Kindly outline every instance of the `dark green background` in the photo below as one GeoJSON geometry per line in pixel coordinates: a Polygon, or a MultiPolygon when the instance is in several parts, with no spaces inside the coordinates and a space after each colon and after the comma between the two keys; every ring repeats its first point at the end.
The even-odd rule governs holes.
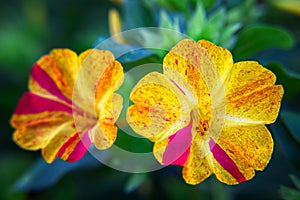
{"type": "MultiPolygon", "coordinates": [[[[294,160],[299,160],[299,143],[285,135],[286,125],[280,126],[279,122],[273,126],[275,137],[275,150],[270,163],[265,171],[256,173],[255,177],[250,181],[236,186],[228,186],[220,183],[212,176],[204,182],[196,186],[186,185],[181,176],[180,167],[168,167],[158,171],[150,173],[145,179],[138,177],[142,183],[136,190],[129,192],[128,187],[134,187],[135,183],[130,174],[116,171],[105,166],[99,166],[93,162],[87,166],[83,164],[73,167],[59,163],[55,167],[65,167],[72,170],[58,178],[56,184],[49,184],[49,188],[41,185],[48,182],[57,172],[55,168],[47,165],[40,160],[40,152],[30,152],[19,148],[12,140],[13,129],[8,124],[14,108],[23,92],[27,90],[27,82],[32,64],[41,56],[47,53],[53,48],[69,48],[79,53],[84,50],[93,46],[100,36],[109,37],[108,26],[108,9],[114,7],[122,11],[121,5],[108,1],[100,0],[13,0],[11,1],[1,1],[0,8],[0,199],[81,199],[85,198],[96,199],[229,199],[280,199],[279,190],[281,185],[294,187],[288,174],[300,175],[294,160]],[[21,190],[16,190],[15,184],[28,171],[35,162],[41,163],[42,168],[35,179],[37,186],[28,185],[21,190]],[[293,147],[292,142],[295,147],[287,151],[286,146],[293,147]],[[42,188],[38,189],[39,183],[42,188]]],[[[267,49],[257,54],[250,55],[248,59],[255,59],[264,64],[272,62],[278,62],[284,65],[286,69],[300,73],[299,47],[300,29],[299,23],[300,17],[295,15],[272,7],[266,3],[264,12],[260,20],[261,22],[283,27],[293,34],[295,38],[295,47],[287,51],[275,49],[267,49]]],[[[296,112],[300,112],[298,87],[300,88],[298,76],[293,79],[281,71],[282,67],[268,66],[278,74],[279,82],[296,91],[283,105],[283,110],[290,110],[296,112]]],[[[229,7],[237,5],[240,1],[228,1],[229,7]]],[[[149,24],[153,25],[153,20],[145,19],[149,24]]],[[[297,122],[298,118],[292,117],[291,120],[297,122]]],[[[262,0],[255,3],[264,3],[262,0]]]]}

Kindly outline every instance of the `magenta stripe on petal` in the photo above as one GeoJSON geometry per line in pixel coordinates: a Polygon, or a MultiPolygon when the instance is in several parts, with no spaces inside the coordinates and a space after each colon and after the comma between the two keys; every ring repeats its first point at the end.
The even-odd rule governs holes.
{"type": "Polygon", "coordinates": [[[25,92],[19,102],[15,110],[14,114],[35,114],[47,111],[51,112],[52,111],[57,111],[66,112],[72,114],[72,108],[65,105],[56,101],[42,97],[30,92],[25,92]]]}
{"type": "MultiPolygon", "coordinates": [[[[74,149],[68,157],[67,160],[69,162],[74,162],[80,160],[84,155],[88,149],[91,144],[91,141],[87,132],[84,135],[79,141],[76,145],[74,149]]],[[[62,146],[57,155],[60,157],[63,155],[66,149],[74,140],[78,139],[79,135],[77,132],[73,137],[72,137],[62,146]]]]}
{"type": "Polygon", "coordinates": [[[63,95],[62,93],[52,78],[42,69],[40,67],[37,63],[35,63],[31,72],[31,76],[41,87],[45,89],[53,95],[66,102],[71,105],[72,105],[72,101],[63,95]]]}
{"type": "Polygon", "coordinates": [[[185,127],[181,129],[171,136],[169,138],[169,142],[163,155],[163,164],[168,165],[173,164],[171,165],[176,165],[183,166],[187,159],[190,152],[190,147],[192,140],[192,135],[191,131],[192,127],[192,119],[191,122],[185,127]]]}
{"type": "Polygon", "coordinates": [[[182,92],[185,96],[185,93],[183,89],[173,80],[169,80],[182,92]]]}
{"type": "Polygon", "coordinates": [[[237,181],[237,182],[241,183],[246,181],[246,179],[242,173],[239,170],[237,166],[234,161],[230,158],[222,148],[211,138],[209,142],[210,149],[214,157],[220,165],[234,177],[237,181]]]}

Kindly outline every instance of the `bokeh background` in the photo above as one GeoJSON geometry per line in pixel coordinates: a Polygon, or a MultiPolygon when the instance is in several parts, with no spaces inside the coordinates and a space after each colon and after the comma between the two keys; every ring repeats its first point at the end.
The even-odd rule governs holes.
{"type": "MultiPolygon", "coordinates": [[[[299,179],[300,163],[300,42],[300,1],[296,0],[245,1],[235,0],[168,0],[64,0],[13,0],[9,1],[1,1],[0,8],[0,144],[0,199],[165,199],[211,199],[216,200],[239,199],[300,199],[300,183],[299,179]],[[232,51],[235,60],[257,60],[277,74],[278,82],[284,85],[285,91],[281,112],[276,123],[269,126],[275,141],[275,149],[270,163],[264,172],[257,172],[255,177],[250,181],[237,186],[228,186],[218,182],[213,176],[197,186],[189,186],[182,180],[180,167],[169,167],[146,174],[129,174],[117,171],[101,164],[88,155],[76,163],[68,163],[58,160],[51,165],[46,164],[41,157],[40,152],[30,152],[19,148],[12,140],[13,129],[9,125],[10,118],[17,103],[23,92],[27,90],[27,83],[32,64],[42,56],[54,48],[69,48],[79,53],[84,50],[95,46],[99,40],[109,37],[119,29],[123,30],[145,26],[151,26],[168,28],[182,32],[196,40],[207,39],[228,48],[232,51]],[[112,8],[119,12],[120,18],[110,15],[112,8]]],[[[135,59],[145,62],[149,59],[160,59],[155,56],[135,59]]]]}

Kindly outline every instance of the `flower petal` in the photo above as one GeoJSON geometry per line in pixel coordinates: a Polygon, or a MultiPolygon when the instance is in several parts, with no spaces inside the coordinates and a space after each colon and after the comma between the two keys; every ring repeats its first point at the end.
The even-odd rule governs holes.
{"type": "Polygon", "coordinates": [[[256,62],[241,62],[234,64],[232,69],[231,76],[226,89],[226,99],[227,103],[226,108],[227,112],[226,119],[228,121],[228,125],[251,124],[266,124],[274,122],[278,114],[283,93],[283,89],[281,85],[274,85],[276,77],[272,72],[266,69],[260,65],[256,62]],[[230,121],[233,123],[229,123],[230,121]]]}
{"type": "MultiPolygon", "coordinates": [[[[91,117],[96,118],[99,116],[99,107],[98,105],[105,101],[104,97],[107,93],[111,93],[110,94],[119,88],[123,81],[123,68],[119,62],[115,61],[114,57],[112,53],[108,51],[93,49],[95,50],[88,50],[80,54],[79,58],[79,62],[82,66],[77,78],[76,82],[74,86],[73,95],[73,105],[75,105],[85,112],[87,112],[91,117]],[[95,109],[90,108],[97,108],[95,109]]],[[[77,114],[81,115],[75,111],[75,121],[77,121],[77,114]]]]}
{"type": "Polygon", "coordinates": [[[37,150],[41,148],[43,148],[48,144],[49,140],[62,130],[65,126],[66,123],[70,122],[70,118],[69,117],[61,116],[57,116],[49,115],[53,118],[47,118],[50,116],[45,113],[38,116],[34,116],[33,120],[36,119],[40,123],[34,123],[19,127],[14,133],[13,138],[15,142],[23,148],[30,150],[37,150]]]}
{"type": "Polygon", "coordinates": [[[30,92],[25,92],[21,99],[19,101],[14,113],[15,114],[19,115],[34,114],[42,112],[52,112],[59,111],[69,113],[71,116],[72,112],[72,108],[59,102],[49,99],[42,97],[30,92]]]}
{"type": "Polygon", "coordinates": [[[88,132],[84,134],[82,138],[80,136],[78,133],[76,133],[71,137],[62,145],[57,153],[57,156],[61,157],[60,158],[69,162],[74,162],[80,159],[81,159],[88,149],[91,144],[91,140],[90,140],[88,132]]]}
{"type": "Polygon", "coordinates": [[[117,136],[117,128],[115,125],[115,123],[119,116],[122,109],[123,99],[120,95],[113,93],[115,94],[107,95],[105,95],[110,97],[105,97],[104,100],[99,106],[101,106],[100,111],[100,113],[97,126],[95,127],[91,133],[92,140],[95,145],[96,149],[106,149],[110,147],[115,141],[117,136]]]}
{"type": "Polygon", "coordinates": [[[42,153],[46,161],[50,164],[58,156],[67,161],[76,161],[82,157],[91,143],[89,132],[98,128],[103,132],[104,137],[94,134],[92,138],[97,138],[97,142],[96,146],[100,148],[108,148],[115,141],[117,128],[114,125],[122,109],[122,96],[112,93],[119,88],[123,81],[123,69],[120,63],[114,60],[114,56],[110,52],[101,50],[87,50],[78,56],[73,51],[66,49],[56,49],[39,59],[32,69],[29,84],[30,92],[24,94],[17,107],[11,122],[13,126],[17,129],[14,135],[14,139],[21,147],[32,150],[42,149],[42,153]],[[99,138],[109,141],[103,145],[99,145],[99,138]]]}
{"type": "Polygon", "coordinates": [[[161,164],[166,165],[176,165],[183,166],[187,159],[190,152],[190,147],[192,140],[192,121],[190,121],[190,123],[185,127],[179,130],[168,138],[161,141],[159,141],[155,142],[153,152],[156,158],[161,164]]]}
{"type": "Polygon", "coordinates": [[[83,134],[82,138],[76,131],[74,127],[67,124],[66,124],[64,128],[53,137],[51,139],[46,146],[42,150],[42,154],[47,163],[51,163],[55,160],[57,156],[61,157],[64,160],[66,160],[70,162],[74,162],[82,158],[83,155],[85,154],[91,143],[91,141],[88,133],[83,134]]]}
{"type": "Polygon", "coordinates": [[[78,61],[78,57],[76,53],[68,49],[54,49],[49,54],[44,56],[38,60],[36,64],[35,64],[31,73],[31,78],[29,83],[29,87],[31,91],[42,96],[51,94],[53,97],[57,97],[64,100],[69,99],[68,103],[72,102],[70,101],[72,97],[73,86],[80,68],[80,65],[78,61]]]}
{"type": "Polygon", "coordinates": [[[207,51],[210,57],[216,65],[220,74],[220,76],[224,83],[228,81],[227,80],[229,77],[230,72],[233,65],[233,61],[231,53],[226,49],[216,45],[206,40],[199,40],[197,43],[207,51]]]}
{"type": "Polygon", "coordinates": [[[56,101],[41,97],[27,91],[23,96],[19,102],[11,121],[12,126],[17,129],[14,134],[14,140],[22,147],[31,150],[36,150],[45,146],[50,138],[54,136],[55,133],[59,131],[64,124],[72,121],[71,108],[67,106],[56,101]]]}
{"type": "MultiPolygon", "coordinates": [[[[211,56],[215,56],[213,53],[192,40],[186,39],[180,42],[172,48],[170,52],[165,56],[163,63],[164,70],[164,74],[173,82],[180,86],[185,93],[186,93],[190,103],[192,103],[199,108],[202,116],[202,118],[209,120],[211,116],[211,112],[212,100],[217,98],[215,97],[222,86],[222,78],[220,74],[217,66],[211,56]],[[180,76],[174,76],[176,71],[180,76]],[[194,99],[196,99],[196,104],[194,103],[194,99]]],[[[217,46],[215,49],[220,51],[217,46]]]]}
{"type": "Polygon", "coordinates": [[[49,138],[45,147],[42,148],[42,154],[46,162],[51,163],[55,160],[60,149],[64,144],[64,143],[68,141],[68,139],[72,137],[76,133],[76,129],[72,126],[72,120],[71,122],[63,124],[62,123],[56,131],[54,131],[53,137],[49,138]]]}
{"type": "MultiPolygon", "coordinates": [[[[115,61],[109,65],[101,75],[101,77],[99,80],[96,91],[96,104],[100,104],[108,98],[105,97],[108,93],[109,95],[115,91],[120,87],[123,82],[124,75],[122,66],[119,62],[115,61]]],[[[101,113],[101,108],[100,111],[101,113]]]]}
{"type": "MultiPolygon", "coordinates": [[[[210,139],[209,144],[212,153],[214,158],[213,164],[214,168],[214,171],[216,175],[219,180],[228,184],[232,184],[245,182],[246,180],[245,176],[242,173],[239,169],[235,162],[227,154],[213,139],[210,139]]],[[[255,174],[251,174],[250,178],[253,178],[251,177],[255,174]]]]}
{"type": "Polygon", "coordinates": [[[137,133],[155,142],[167,138],[178,130],[185,126],[189,123],[190,117],[189,115],[190,109],[182,92],[164,75],[153,71],[141,79],[133,89],[130,95],[130,98],[134,104],[128,108],[127,116],[127,120],[132,129],[137,133]]]}
{"type": "Polygon", "coordinates": [[[196,135],[191,146],[190,153],[182,171],[183,177],[187,184],[188,183],[194,185],[199,183],[203,181],[210,176],[212,172],[210,163],[211,163],[212,158],[212,154],[209,153],[209,149],[206,143],[199,138],[199,135],[196,135]]]}
{"type": "Polygon", "coordinates": [[[246,181],[250,179],[254,176],[254,170],[263,170],[268,163],[271,157],[273,149],[273,141],[271,135],[266,127],[262,125],[258,126],[242,126],[236,127],[224,128],[219,138],[215,142],[212,138],[209,142],[212,153],[214,158],[213,165],[213,171],[218,179],[222,182],[229,184],[237,184],[246,181]]]}
{"type": "Polygon", "coordinates": [[[104,149],[108,148],[113,144],[116,139],[117,135],[117,128],[115,127],[115,123],[119,116],[123,106],[123,98],[119,95],[113,92],[118,89],[123,82],[124,72],[123,74],[123,69],[120,63],[116,61],[111,62],[104,70],[99,80],[96,90],[96,115],[100,117],[98,117],[98,125],[92,133],[92,139],[97,149],[104,149]]]}
{"type": "Polygon", "coordinates": [[[53,99],[57,101],[62,101],[62,103],[67,103],[68,105],[72,105],[72,103],[70,99],[65,96],[57,86],[53,79],[37,64],[34,64],[33,69],[32,67],[29,83],[29,87],[31,91],[38,95],[46,97],[46,98],[53,99]]]}
{"type": "Polygon", "coordinates": [[[101,124],[97,124],[91,131],[91,135],[92,141],[97,149],[102,150],[109,148],[115,142],[117,135],[117,127],[113,125],[101,124]]]}

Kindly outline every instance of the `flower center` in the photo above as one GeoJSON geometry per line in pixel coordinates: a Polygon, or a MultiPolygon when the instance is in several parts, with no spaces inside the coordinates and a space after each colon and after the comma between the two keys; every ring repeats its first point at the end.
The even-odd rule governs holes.
{"type": "Polygon", "coordinates": [[[196,108],[192,110],[191,114],[193,126],[192,125],[193,130],[195,130],[197,135],[204,138],[206,135],[207,131],[209,127],[209,121],[207,119],[203,119],[203,117],[201,117],[200,110],[197,108],[196,108]]]}

